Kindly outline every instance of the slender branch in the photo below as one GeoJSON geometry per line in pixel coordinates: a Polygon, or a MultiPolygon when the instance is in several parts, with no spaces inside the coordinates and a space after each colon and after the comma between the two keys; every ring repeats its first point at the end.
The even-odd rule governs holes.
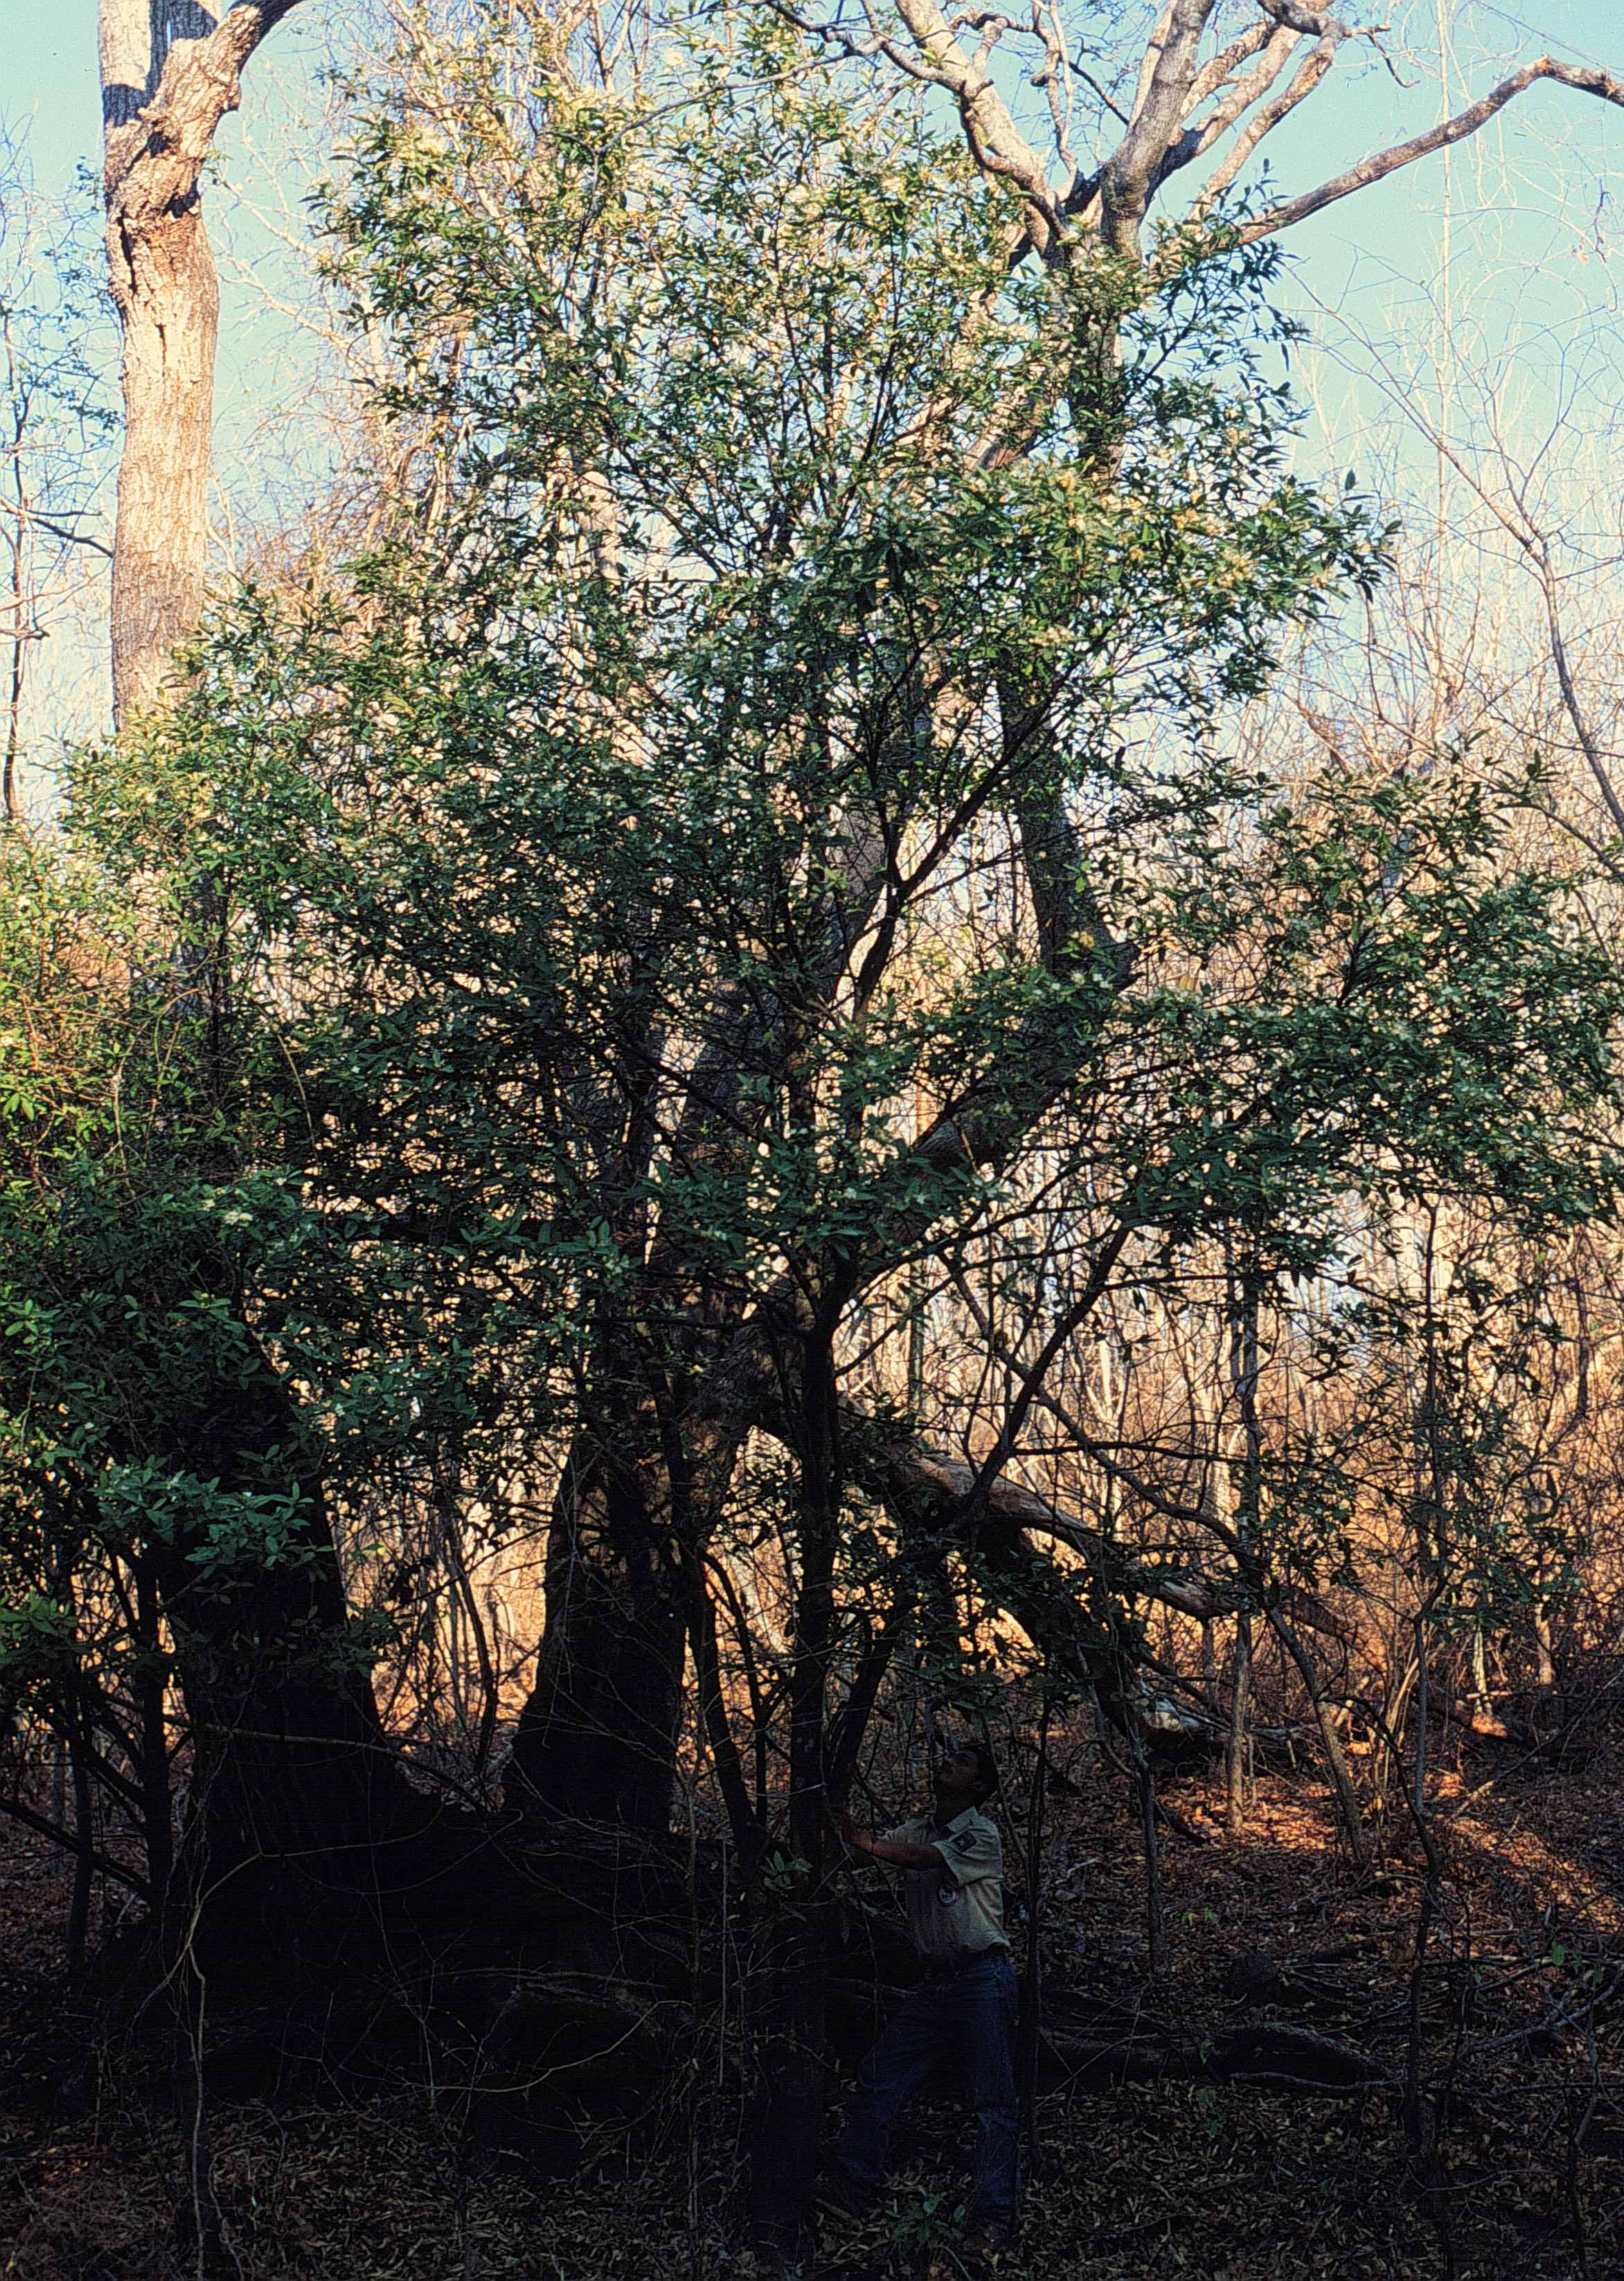
{"type": "Polygon", "coordinates": [[[0,1798],[0,1812],[91,1865],[95,1870],[123,1884],[143,1899],[151,1900],[151,1889],[143,1879],[93,1846],[90,1843],[12,1798],[0,1798]]]}
{"type": "Polygon", "coordinates": [[[111,561],[112,549],[97,537],[69,529],[28,506],[11,500],[0,499],[0,508],[22,523],[42,530],[64,542],[87,547],[111,561]]]}
{"type": "MultiPolygon", "coordinates": [[[[1581,707],[1569,661],[1561,622],[1558,582],[1547,534],[1534,519],[1513,483],[1510,485],[1516,510],[1507,509],[1439,429],[1419,412],[1412,398],[1367,341],[1380,367],[1388,391],[1436,452],[1455,471],[1520,550],[1541,588],[1547,622],[1549,646],[1564,706],[1616,831],[1624,838],[1624,806],[1614,786],[1603,754],[1581,707]]],[[[1602,850],[1592,848],[1610,870],[1616,867],[1602,850]]]]}
{"type": "Polygon", "coordinates": [[[1125,127],[1130,123],[1129,114],[1118,105],[1101,81],[1079,64],[1073,64],[1071,67],[1075,75],[1089,87],[1109,111],[1120,120],[1125,127]]]}
{"type": "Polygon", "coordinates": [[[952,84],[946,73],[921,62],[895,40],[873,28],[866,38],[841,23],[813,21],[785,0],[767,0],[773,12],[796,29],[837,46],[852,58],[863,60],[882,54],[908,76],[925,84],[947,86],[952,84]]]}
{"type": "Polygon", "coordinates": [[[1557,578],[1548,540],[1540,533],[1536,544],[1524,543],[1541,584],[1545,605],[1550,647],[1564,704],[1615,829],[1624,838],[1624,808],[1581,707],[1569,663],[1559,615],[1557,578]]]}
{"type": "Polygon", "coordinates": [[[1278,204],[1245,223],[1238,232],[1238,243],[1248,244],[1279,232],[1428,155],[1473,135],[1510,102],[1538,81],[1548,80],[1624,108],[1624,81],[1598,67],[1571,65],[1544,56],[1520,68],[1460,112],[1404,143],[1372,155],[1314,189],[1278,204]]]}
{"type": "Polygon", "coordinates": [[[1247,121],[1203,189],[1202,204],[1206,206],[1233,182],[1258,144],[1321,82],[1335,61],[1340,44],[1339,38],[1327,35],[1305,56],[1283,90],[1247,121]]]}

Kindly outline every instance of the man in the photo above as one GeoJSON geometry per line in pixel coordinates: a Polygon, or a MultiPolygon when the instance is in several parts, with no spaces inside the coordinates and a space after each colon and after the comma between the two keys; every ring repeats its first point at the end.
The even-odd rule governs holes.
{"type": "Polygon", "coordinates": [[[978,1809],[998,1787],[996,1767],[986,1749],[970,1746],[950,1751],[933,1775],[934,1812],[878,1836],[860,1832],[846,1816],[840,1827],[849,1852],[902,1871],[903,1906],[924,1968],[924,1980],[890,2022],[862,2064],[855,2104],[841,2135],[822,2200],[849,2215],[866,2214],[880,2187],[889,2133],[898,2112],[944,2055],[954,2061],[978,2123],[971,2198],[972,2246],[986,2254],[1013,2246],[1018,2115],[1012,2065],[1017,1988],[1002,1919],[1001,1842],[995,1823],[978,1809]]]}

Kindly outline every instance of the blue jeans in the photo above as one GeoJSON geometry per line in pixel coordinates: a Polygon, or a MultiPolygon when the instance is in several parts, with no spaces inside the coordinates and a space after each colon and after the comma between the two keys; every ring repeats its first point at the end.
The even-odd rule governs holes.
{"type": "Polygon", "coordinates": [[[972,2217],[981,2223],[1008,2224],[1015,2218],[1018,2130],[1013,2056],[1017,1995],[1015,1971],[1007,1952],[995,1951],[946,1977],[931,1979],[911,1994],[877,2041],[860,2069],[856,2098],[836,2150],[835,2165],[862,2194],[876,2193],[881,2184],[890,2130],[903,2103],[924,2084],[940,2058],[951,2058],[958,2070],[978,2127],[971,2198],[972,2217]]]}

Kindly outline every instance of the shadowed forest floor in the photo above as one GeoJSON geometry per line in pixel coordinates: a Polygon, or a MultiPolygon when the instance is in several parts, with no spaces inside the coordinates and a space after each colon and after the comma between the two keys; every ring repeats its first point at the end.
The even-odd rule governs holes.
{"type": "MultiPolygon", "coordinates": [[[[1624,1828],[1624,1723],[1591,1719],[1566,1764],[1444,1734],[1433,1791],[1447,1873],[1416,2014],[1411,2008],[1419,1855],[1397,1842],[1374,1875],[1357,1878],[1338,1852],[1324,1793],[1308,1771],[1264,1774],[1246,1836],[1225,1836],[1220,1776],[1206,1770],[1165,1782],[1162,1870],[1166,1963],[1156,1985],[1144,1974],[1144,1875],[1138,1829],[1121,1778],[1085,1745],[1055,1754],[1075,1775],[1051,1806],[1044,1921],[1048,2019],[1103,2003],[1201,2041],[1245,2019],[1303,2025],[1375,2057],[1388,2087],[1336,2099],[1243,2083],[1155,2080],[1048,2092],[1017,2264],[1037,2281],[1195,2275],[1226,2280],[1606,2276],[1624,2270],[1624,2006],[1612,1996],[1624,1949],[1617,1868],[1624,1828]],[[1421,2137],[1442,2124],[1430,2159],[1404,2122],[1403,2086],[1419,2018],[1421,2137]]],[[[745,2154],[737,2056],[710,2014],[673,2037],[674,2069],[640,2114],[582,2125],[573,2167],[548,2177],[522,2144],[470,2137],[458,2100],[429,2097],[421,2076],[361,2100],[351,2093],[291,2105],[214,2092],[207,2118],[230,2261],[242,2281],[583,2281],[747,2276],[761,2269],[740,2244],[745,2154]]],[[[59,1993],[69,1872],[43,1844],[11,1831],[0,1871],[5,2020],[0,2271],[20,2281],[160,2281],[199,2269],[174,2228],[185,2175],[181,2140],[161,2085],[59,1993]]],[[[968,2157],[967,2122],[950,2104],[925,2102],[906,2119],[885,2211],[865,2231],[826,2227],[813,2272],[844,2281],[966,2274],[953,2219],[968,2157]]]]}

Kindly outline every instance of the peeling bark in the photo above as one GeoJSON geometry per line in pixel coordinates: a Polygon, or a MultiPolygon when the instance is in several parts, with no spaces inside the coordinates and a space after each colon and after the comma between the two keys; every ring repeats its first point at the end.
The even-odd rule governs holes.
{"type": "Polygon", "coordinates": [[[203,605],[219,297],[217,274],[204,221],[197,182],[221,119],[240,104],[240,72],[261,40],[299,0],[244,0],[222,17],[197,0],[101,0],[100,55],[104,131],[104,195],[109,284],[123,332],[122,382],[126,424],[118,491],[111,615],[114,719],[120,727],[158,694],[169,655],[197,623],[203,605]]]}

